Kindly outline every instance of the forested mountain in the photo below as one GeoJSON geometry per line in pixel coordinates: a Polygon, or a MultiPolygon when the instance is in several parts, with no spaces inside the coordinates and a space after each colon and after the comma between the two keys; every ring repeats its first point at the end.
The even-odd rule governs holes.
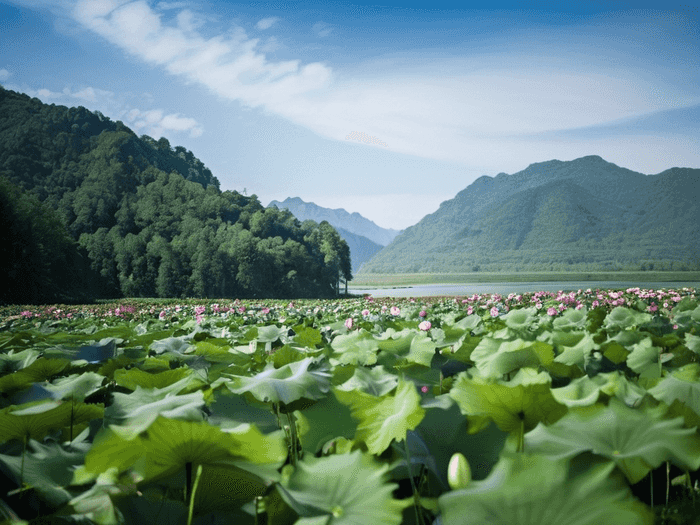
{"type": "Polygon", "coordinates": [[[365,237],[351,232],[336,226],[336,230],[349,246],[351,257],[351,265],[353,274],[361,270],[361,266],[384,247],[377,244],[365,237]]]}
{"type": "Polygon", "coordinates": [[[293,215],[301,220],[313,220],[317,222],[327,221],[333,226],[364,237],[381,246],[387,246],[401,231],[383,228],[356,212],[351,214],[344,209],[332,209],[319,206],[312,202],[305,202],[300,197],[288,198],[281,202],[277,201],[271,201],[268,206],[275,206],[281,209],[288,209],[293,215]]]}
{"type": "Polygon", "coordinates": [[[137,296],[184,297],[326,297],[338,293],[339,278],[351,279],[350,256],[347,244],[329,223],[299,222],[290,212],[264,208],[255,196],[247,197],[233,191],[220,192],[218,180],[192,153],[181,147],[172,148],[166,138],[137,137],[128,127],[82,108],[47,105],[27,96],[0,88],[0,200],[3,225],[11,239],[1,247],[3,268],[15,277],[14,293],[4,288],[0,301],[14,302],[47,300],[51,297],[68,298],[137,296]],[[85,270],[59,276],[53,267],[45,267],[39,272],[23,270],[16,261],[51,256],[54,251],[41,240],[48,237],[47,218],[51,214],[56,238],[62,240],[54,249],[66,260],[84,261],[85,270]],[[59,289],[43,286],[47,283],[60,284],[59,289]]]}
{"type": "Polygon", "coordinates": [[[442,203],[439,209],[405,231],[364,266],[362,272],[438,272],[584,270],[679,270],[700,268],[700,238],[697,233],[700,222],[700,169],[672,168],[656,175],[644,175],[610,163],[597,156],[589,156],[566,162],[555,160],[531,165],[523,171],[510,175],[502,173],[494,177],[482,176],[452,199],[442,203]]]}

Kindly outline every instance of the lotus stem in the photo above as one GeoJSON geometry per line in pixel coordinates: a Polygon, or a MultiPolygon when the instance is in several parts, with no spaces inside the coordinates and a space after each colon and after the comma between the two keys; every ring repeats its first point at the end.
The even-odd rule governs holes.
{"type": "Polygon", "coordinates": [[[190,498],[187,525],[191,525],[192,522],[194,505],[195,495],[198,485],[203,469],[202,465],[200,463],[197,467],[197,470],[193,486],[190,494],[190,498]]]}
{"type": "Polygon", "coordinates": [[[414,509],[416,516],[416,521],[418,525],[423,525],[422,514],[419,509],[420,505],[420,494],[417,489],[413,476],[412,471],[412,465],[410,453],[408,443],[408,433],[404,442],[404,446],[406,457],[409,477],[413,493],[414,505],[414,509]]]}

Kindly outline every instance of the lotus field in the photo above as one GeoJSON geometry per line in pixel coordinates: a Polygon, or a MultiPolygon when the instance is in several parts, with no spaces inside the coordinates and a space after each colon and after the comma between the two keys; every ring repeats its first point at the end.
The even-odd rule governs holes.
{"type": "Polygon", "coordinates": [[[421,524],[568,525],[690,523],[699,515],[700,423],[700,300],[693,289],[632,289],[398,300],[365,298],[330,301],[126,301],[103,305],[6,308],[0,322],[0,466],[3,478],[0,522],[17,523],[338,525],[421,524]]]}

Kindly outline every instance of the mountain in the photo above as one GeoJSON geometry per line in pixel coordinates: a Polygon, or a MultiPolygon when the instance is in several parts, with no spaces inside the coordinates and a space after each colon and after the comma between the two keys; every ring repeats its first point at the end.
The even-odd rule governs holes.
{"type": "Polygon", "coordinates": [[[268,206],[275,206],[281,209],[287,209],[300,220],[313,220],[319,223],[325,220],[335,227],[364,237],[381,246],[387,246],[401,231],[383,228],[356,212],[352,214],[343,209],[333,209],[321,207],[311,202],[307,203],[298,197],[285,199],[283,202],[271,201],[268,206]]]}
{"type": "Polygon", "coordinates": [[[515,174],[500,173],[496,177],[482,176],[450,200],[443,202],[438,210],[407,229],[363,267],[362,272],[375,273],[574,270],[583,271],[608,270],[699,269],[700,240],[697,234],[697,226],[700,222],[700,169],[672,168],[656,175],[647,175],[617,166],[597,156],[588,156],[566,162],[555,160],[533,164],[515,174]]]}
{"type": "Polygon", "coordinates": [[[140,137],[122,123],[86,109],[43,104],[39,99],[0,88],[0,273],[10,277],[12,285],[0,288],[0,303],[45,302],[52,300],[89,300],[98,297],[254,297],[261,298],[330,297],[338,295],[340,279],[351,276],[349,246],[329,223],[299,222],[289,211],[263,207],[256,196],[246,197],[234,191],[220,191],[219,182],[193,153],[179,146],[173,148],[166,138],[140,137]]]}
{"type": "Polygon", "coordinates": [[[268,206],[288,210],[301,221],[308,220],[319,222],[326,221],[336,228],[341,237],[347,242],[350,249],[352,268],[353,273],[359,271],[364,263],[393,240],[401,231],[382,228],[358,213],[350,213],[343,209],[330,209],[319,206],[314,203],[308,203],[299,198],[286,198],[283,202],[272,200],[268,206]]]}

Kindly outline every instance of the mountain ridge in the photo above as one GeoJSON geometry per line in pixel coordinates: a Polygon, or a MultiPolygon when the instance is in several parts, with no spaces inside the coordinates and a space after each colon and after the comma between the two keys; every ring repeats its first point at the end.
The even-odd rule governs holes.
{"type": "Polygon", "coordinates": [[[388,273],[541,270],[594,270],[698,267],[699,246],[694,227],[700,219],[700,169],[674,167],[655,175],[645,175],[610,163],[595,154],[568,161],[550,160],[533,164],[511,175],[500,173],[494,177],[482,176],[413,226],[405,230],[390,244],[366,263],[363,272],[388,273]]]}

